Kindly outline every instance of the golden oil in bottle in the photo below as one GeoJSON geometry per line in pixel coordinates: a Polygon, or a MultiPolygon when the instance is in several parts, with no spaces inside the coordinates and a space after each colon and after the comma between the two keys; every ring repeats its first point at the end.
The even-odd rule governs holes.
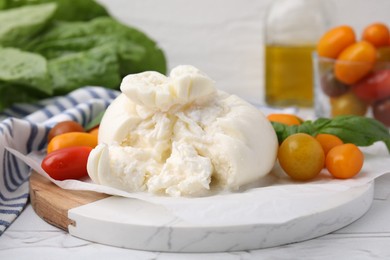
{"type": "Polygon", "coordinates": [[[292,106],[311,107],[313,104],[313,78],[312,53],[315,49],[315,45],[299,46],[265,45],[265,99],[268,105],[277,106],[292,106]]]}

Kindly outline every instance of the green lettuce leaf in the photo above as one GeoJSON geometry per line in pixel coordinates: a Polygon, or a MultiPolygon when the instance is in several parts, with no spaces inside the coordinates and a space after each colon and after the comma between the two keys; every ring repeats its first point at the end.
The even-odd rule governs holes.
{"type": "Polygon", "coordinates": [[[166,74],[166,61],[163,51],[158,47],[156,43],[143,33],[134,28],[129,27],[119,23],[111,18],[107,17],[94,18],[89,22],[76,22],[60,23],[56,24],[45,33],[38,37],[27,46],[25,48],[30,51],[39,53],[49,59],[55,58],[81,51],[84,51],[102,45],[109,45],[117,52],[120,69],[120,75],[124,76],[131,73],[136,73],[148,70],[154,70],[166,74]]]}
{"type": "Polygon", "coordinates": [[[65,94],[75,89],[88,85],[95,85],[110,88],[119,88],[121,78],[128,74],[151,70],[166,74],[166,60],[164,54],[155,41],[139,30],[120,23],[110,17],[104,7],[92,0],[0,0],[0,111],[16,102],[30,102],[51,96],[65,94]]]}
{"type": "Polygon", "coordinates": [[[14,84],[9,84],[4,82],[0,82],[0,112],[7,108],[16,103],[32,103],[45,98],[49,97],[49,95],[26,86],[13,83],[14,84]]]}
{"type": "Polygon", "coordinates": [[[39,54],[21,51],[19,49],[11,48],[0,48],[0,81],[4,85],[14,84],[18,86],[22,86],[48,94],[52,94],[53,92],[50,79],[48,72],[47,63],[46,59],[39,54]]]}
{"type": "Polygon", "coordinates": [[[119,86],[121,79],[119,74],[119,70],[117,56],[114,49],[112,49],[110,45],[104,45],[102,46],[96,47],[90,50],[63,56],[55,59],[49,60],[48,65],[49,73],[51,77],[54,93],[58,95],[67,93],[82,86],[91,85],[97,85],[109,88],[116,88],[119,86]]]}
{"type": "Polygon", "coordinates": [[[96,17],[104,16],[108,16],[108,13],[104,7],[96,2],[92,0],[79,0],[75,1],[69,0],[0,0],[0,9],[8,9],[15,8],[23,6],[34,5],[45,3],[54,3],[58,5],[58,9],[56,11],[54,15],[54,20],[73,21],[85,21],[90,20],[96,17]]]}
{"type": "Polygon", "coordinates": [[[31,6],[27,6],[18,8],[0,11],[0,44],[4,46],[23,46],[27,40],[34,36],[44,28],[48,23],[52,19],[57,7],[57,5],[53,3],[44,4],[31,6]]]}

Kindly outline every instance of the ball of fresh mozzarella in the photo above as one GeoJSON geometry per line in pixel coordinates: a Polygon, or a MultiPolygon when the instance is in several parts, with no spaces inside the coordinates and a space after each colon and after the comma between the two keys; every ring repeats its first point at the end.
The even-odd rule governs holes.
{"type": "Polygon", "coordinates": [[[146,191],[174,196],[190,195],[194,196],[205,195],[211,190],[235,190],[243,185],[251,183],[268,174],[275,163],[278,145],[277,138],[272,126],[263,114],[253,106],[235,95],[230,95],[215,88],[215,83],[206,74],[191,66],[180,66],[171,71],[169,78],[156,72],[146,72],[127,76],[122,80],[121,93],[107,109],[100,125],[99,134],[99,145],[91,152],[88,162],[88,173],[94,182],[132,192],[137,191],[146,191]]]}

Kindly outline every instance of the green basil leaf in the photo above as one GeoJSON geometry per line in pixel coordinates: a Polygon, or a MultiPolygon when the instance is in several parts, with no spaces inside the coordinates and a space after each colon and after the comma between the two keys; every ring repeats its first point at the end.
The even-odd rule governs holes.
{"type": "Polygon", "coordinates": [[[306,133],[313,136],[316,131],[315,127],[311,121],[305,121],[300,125],[293,125],[289,126],[281,123],[275,122],[271,122],[275,131],[277,135],[279,144],[280,144],[289,136],[298,133],[306,133]]]}
{"type": "Polygon", "coordinates": [[[98,126],[98,124],[99,126],[102,119],[105,112],[106,111],[103,111],[101,112],[88,123],[85,127],[86,131],[89,131],[94,128],[98,126]]]}
{"type": "Polygon", "coordinates": [[[360,116],[354,116],[348,115],[346,116],[340,116],[336,117],[327,124],[318,129],[318,133],[325,133],[332,134],[337,136],[346,143],[353,143],[359,146],[368,146],[378,141],[389,142],[390,138],[389,129],[378,121],[372,118],[360,116]]]}
{"type": "Polygon", "coordinates": [[[278,139],[279,144],[281,144],[286,137],[285,138],[286,133],[286,129],[288,126],[284,124],[276,122],[271,122],[272,125],[274,129],[278,139]]]}

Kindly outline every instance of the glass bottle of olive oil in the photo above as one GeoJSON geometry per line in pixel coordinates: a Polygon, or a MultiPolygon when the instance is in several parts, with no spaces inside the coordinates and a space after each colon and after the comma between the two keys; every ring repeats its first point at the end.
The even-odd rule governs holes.
{"type": "Polygon", "coordinates": [[[268,105],[275,106],[289,106],[312,107],[314,98],[312,55],[318,40],[328,28],[330,24],[330,19],[328,1],[314,0],[277,0],[268,10],[265,23],[265,100],[268,105]]]}
{"type": "Polygon", "coordinates": [[[287,46],[267,45],[265,48],[265,84],[266,102],[271,105],[280,106],[300,106],[307,107],[312,106],[313,100],[313,80],[312,61],[311,57],[312,53],[315,49],[315,47],[311,45],[303,46],[287,46]]]}

